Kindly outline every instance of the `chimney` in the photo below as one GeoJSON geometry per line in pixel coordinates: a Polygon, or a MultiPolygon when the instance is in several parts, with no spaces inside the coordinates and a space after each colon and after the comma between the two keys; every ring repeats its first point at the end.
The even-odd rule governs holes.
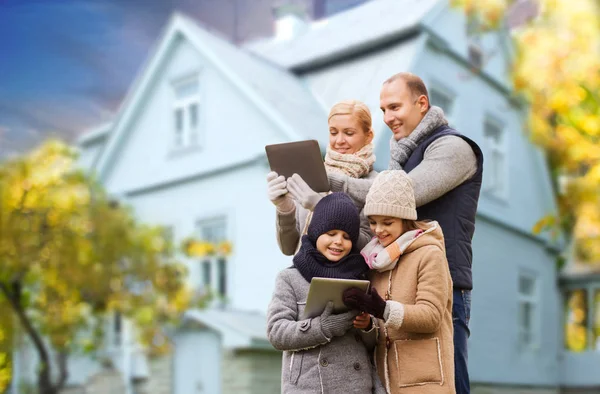
{"type": "Polygon", "coordinates": [[[298,36],[308,29],[308,16],[305,6],[291,0],[285,0],[279,2],[273,6],[273,13],[275,24],[274,28],[275,38],[278,40],[289,40],[298,36]]]}

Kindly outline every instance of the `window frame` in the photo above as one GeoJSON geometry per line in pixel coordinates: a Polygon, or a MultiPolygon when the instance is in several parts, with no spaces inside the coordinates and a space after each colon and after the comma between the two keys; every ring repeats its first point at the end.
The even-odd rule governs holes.
{"type": "Polygon", "coordinates": [[[484,161],[484,169],[483,190],[486,195],[491,196],[504,201],[508,201],[509,189],[509,174],[508,135],[505,124],[500,121],[495,117],[489,115],[484,117],[483,124],[483,132],[484,150],[486,158],[484,161]],[[488,136],[488,126],[494,127],[498,131],[499,143],[495,139],[488,136]],[[496,155],[500,156],[502,160],[500,164],[495,161],[496,155]],[[498,183],[501,185],[499,188],[498,183]]]}
{"type": "Polygon", "coordinates": [[[540,285],[539,276],[532,272],[528,271],[520,271],[517,277],[517,307],[518,311],[517,318],[517,333],[519,350],[537,350],[540,346],[541,337],[540,333],[541,327],[541,308],[540,285]],[[527,302],[530,306],[531,315],[529,318],[530,324],[529,331],[529,341],[525,343],[523,334],[526,329],[523,324],[521,310],[521,306],[527,302]],[[520,286],[522,278],[525,278],[532,281],[532,289],[531,294],[524,294],[520,286]]]}
{"type": "Polygon", "coordinates": [[[436,94],[443,97],[448,100],[450,104],[449,108],[441,108],[444,110],[444,114],[448,122],[451,127],[456,127],[457,98],[458,96],[454,91],[438,81],[434,80],[430,85],[429,92],[430,105],[438,105],[435,103],[433,103],[432,97],[436,94]]]}
{"type": "Polygon", "coordinates": [[[170,119],[172,132],[170,135],[170,145],[173,150],[184,150],[184,149],[201,147],[202,112],[202,82],[199,73],[194,73],[171,82],[172,102],[170,119]],[[177,97],[177,90],[188,84],[196,84],[197,88],[195,92],[181,97],[177,97]],[[181,113],[181,122],[182,126],[181,133],[181,143],[177,142],[179,133],[178,130],[178,112],[181,113]],[[196,106],[195,115],[195,119],[196,123],[194,127],[191,126],[192,112],[191,107],[196,106]]]}
{"type": "MultiPolygon", "coordinates": [[[[200,259],[201,268],[200,273],[200,289],[214,291],[217,296],[223,299],[228,296],[228,283],[230,277],[229,268],[229,257],[219,254],[204,256],[200,259]],[[206,278],[207,272],[210,277],[206,278]]],[[[195,225],[195,232],[200,240],[216,243],[229,241],[230,220],[229,216],[224,214],[205,217],[196,220],[195,225]],[[223,226],[219,233],[218,239],[209,239],[212,237],[205,237],[203,230],[215,223],[222,224],[223,226]]],[[[222,301],[220,305],[225,304],[222,301]]]]}

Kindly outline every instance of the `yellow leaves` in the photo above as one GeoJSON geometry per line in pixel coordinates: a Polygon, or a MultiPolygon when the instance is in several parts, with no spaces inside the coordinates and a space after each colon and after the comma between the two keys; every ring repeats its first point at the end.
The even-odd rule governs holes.
{"type": "Polygon", "coordinates": [[[233,248],[231,242],[227,241],[223,241],[215,244],[215,243],[208,242],[191,238],[185,239],[182,244],[183,246],[182,248],[185,255],[189,257],[203,257],[213,255],[221,255],[226,256],[231,254],[233,248]]]}
{"type": "MultiPolygon", "coordinates": [[[[510,69],[514,89],[529,101],[529,131],[532,141],[545,149],[557,171],[570,179],[568,191],[560,196],[561,216],[573,232],[580,256],[592,262],[600,262],[600,16],[598,1],[590,0],[539,0],[540,17],[531,20],[512,34],[517,51],[517,55],[510,69]]],[[[478,1],[463,0],[452,3],[462,8],[469,18],[475,16],[485,19],[484,24],[492,25],[498,21],[498,12],[506,12],[502,7],[511,2],[491,0],[478,1]]],[[[549,228],[546,217],[533,226],[536,233],[549,228]]],[[[580,333],[572,329],[571,334],[574,341],[580,333]]]]}
{"type": "Polygon", "coordinates": [[[556,219],[554,215],[547,215],[538,221],[534,226],[532,231],[535,235],[539,234],[544,230],[556,225],[556,219]]]}
{"type": "MultiPolygon", "coordinates": [[[[91,326],[109,311],[117,310],[145,326],[143,331],[152,346],[152,338],[158,338],[163,326],[174,322],[191,301],[191,292],[185,286],[187,271],[163,254],[170,242],[162,238],[162,229],[138,224],[129,208],[111,203],[102,188],[92,179],[76,170],[74,151],[66,145],[51,140],[28,155],[0,163],[0,279],[20,277],[23,292],[22,303],[27,315],[42,334],[58,349],[91,349],[98,341],[84,340],[88,333],[97,329],[91,326]]],[[[231,245],[220,245],[220,253],[231,251],[231,245]]],[[[0,384],[2,371],[0,361],[0,384]]]]}

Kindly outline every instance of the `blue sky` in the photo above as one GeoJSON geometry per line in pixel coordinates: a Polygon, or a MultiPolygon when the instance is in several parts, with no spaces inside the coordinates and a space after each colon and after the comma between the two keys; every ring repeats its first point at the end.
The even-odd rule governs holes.
{"type": "MultiPolygon", "coordinates": [[[[176,10],[186,13],[209,28],[243,41],[259,36],[269,36],[272,30],[272,6],[277,0],[0,0],[0,156],[26,149],[52,134],[70,139],[89,128],[112,119],[122,99],[172,12],[176,10]]],[[[366,0],[327,0],[331,12],[361,3],[366,0]]],[[[289,0],[297,2],[309,2],[309,0],[289,0]]]]}
{"type": "Polygon", "coordinates": [[[169,7],[148,8],[141,6],[140,1],[96,0],[89,1],[73,0],[38,1],[34,0],[0,0],[0,153],[24,148],[49,133],[70,137],[91,125],[109,119],[119,103],[121,98],[169,13],[169,7]]]}
{"type": "Polygon", "coordinates": [[[264,28],[266,15],[270,18],[270,0],[8,0],[0,0],[0,156],[27,148],[49,135],[56,134],[69,139],[87,128],[111,119],[131,83],[172,12],[177,9],[222,31],[231,29],[233,3],[243,15],[241,34],[247,36],[256,31],[257,19],[263,25],[262,33],[269,30],[264,28]]]}

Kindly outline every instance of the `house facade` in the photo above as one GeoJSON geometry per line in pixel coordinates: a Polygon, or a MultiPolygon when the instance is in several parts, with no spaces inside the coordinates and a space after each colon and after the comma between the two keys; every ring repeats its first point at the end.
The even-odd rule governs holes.
{"type": "MultiPolygon", "coordinates": [[[[478,210],[475,236],[469,362],[473,393],[568,393],[600,392],[598,353],[590,347],[575,353],[564,346],[563,317],[566,288],[560,285],[555,262],[560,252],[559,243],[544,235],[534,235],[531,230],[536,220],[556,210],[550,174],[543,156],[528,140],[524,122],[526,109],[511,93],[507,67],[513,53],[505,33],[490,33],[480,36],[468,35],[467,20],[443,0],[376,0],[311,24],[289,18],[288,35],[257,40],[237,48],[182,14],[173,15],[122,104],[114,120],[81,136],[81,165],[95,173],[113,196],[132,206],[141,221],[165,226],[176,241],[194,235],[211,242],[229,241],[234,245],[231,255],[187,260],[191,284],[198,289],[212,288],[223,297],[208,309],[188,311],[178,332],[173,334],[174,354],[158,360],[148,360],[133,338],[127,322],[111,323],[113,339],[105,351],[128,393],[277,393],[280,389],[281,354],[273,349],[266,338],[266,312],[277,272],[292,262],[280,253],[275,240],[274,208],[267,198],[265,177],[269,170],[264,145],[306,139],[317,139],[323,149],[327,145],[327,111],[336,101],[352,98],[366,102],[374,115],[376,170],[387,168],[390,132],[383,122],[378,102],[381,83],[396,72],[409,71],[422,76],[428,87],[432,103],[443,107],[452,125],[478,143],[484,151],[484,183],[478,210]]],[[[71,360],[70,391],[77,392],[99,373],[107,373],[97,361],[71,360]]],[[[24,352],[17,357],[19,377],[31,379],[34,357],[24,352]]]]}

